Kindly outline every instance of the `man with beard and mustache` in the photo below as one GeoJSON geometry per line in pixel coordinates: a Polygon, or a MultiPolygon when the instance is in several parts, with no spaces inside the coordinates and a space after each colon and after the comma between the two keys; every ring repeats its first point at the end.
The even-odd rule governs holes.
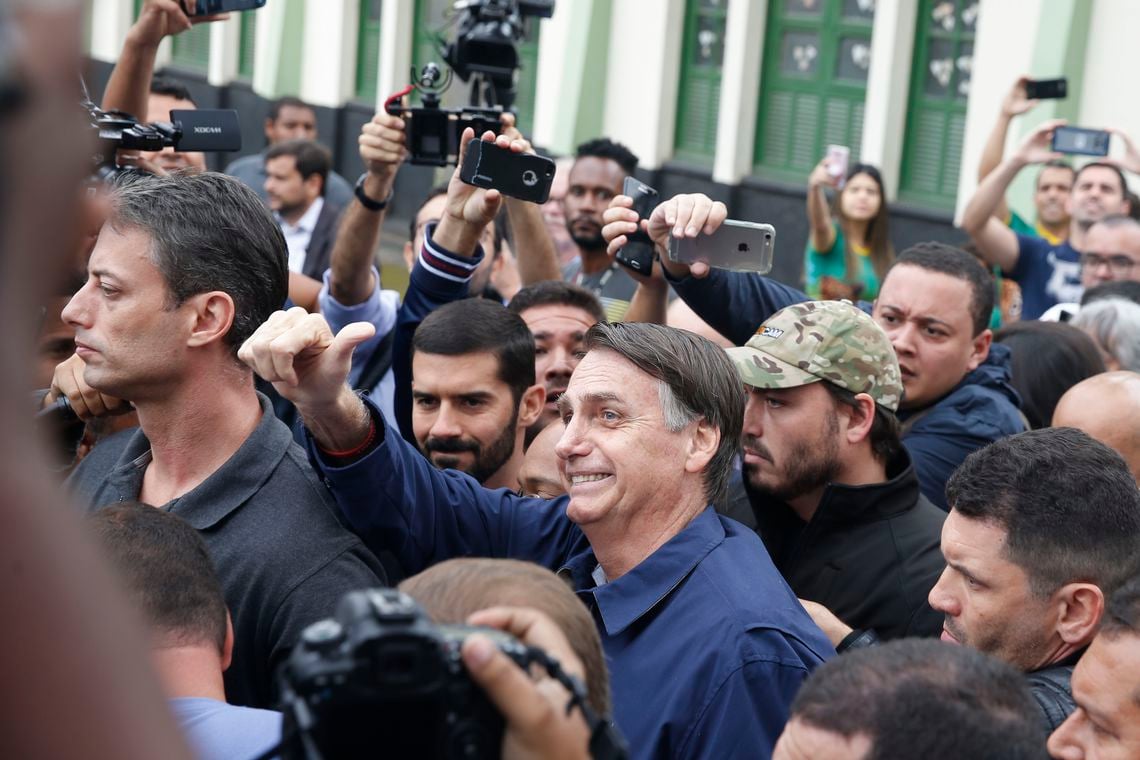
{"type": "Polygon", "coordinates": [[[602,234],[603,221],[602,216],[613,198],[621,194],[625,177],[634,173],[639,159],[624,146],[605,138],[600,138],[578,145],[576,158],[569,174],[569,186],[563,202],[567,228],[578,250],[578,257],[563,268],[563,279],[590,291],[600,299],[609,321],[620,321],[629,309],[638,284],[607,251],[607,243],[602,234]]]}
{"type": "MultiPolygon", "coordinates": [[[[1068,239],[1055,244],[1041,237],[1019,235],[994,216],[1013,178],[1027,165],[1047,162],[1062,157],[1051,149],[1052,132],[1065,121],[1053,120],[1043,124],[1028,135],[1016,152],[982,181],[963,213],[960,225],[972,238],[983,258],[1021,286],[1023,299],[1022,319],[1036,319],[1057,303],[1079,302],[1081,295],[1081,255],[1086,249],[1088,231],[1093,224],[1110,215],[1127,214],[1130,209],[1127,184],[1120,166],[1106,162],[1092,162],[1081,167],[1073,178],[1072,190],[1064,205],[1070,216],[1068,239]]],[[[1125,164],[1131,171],[1140,168],[1140,158],[1127,136],[1117,132],[1127,147],[1125,164]]]]}
{"type": "Polygon", "coordinates": [[[264,185],[269,207],[273,211],[285,237],[289,252],[289,270],[319,279],[329,265],[331,251],[343,209],[325,201],[326,184],[331,166],[331,156],[326,149],[314,142],[306,140],[294,140],[274,145],[266,152],[265,167],[267,177],[264,185]]]}
{"type": "Polygon", "coordinates": [[[944,567],[938,541],[945,514],[922,495],[909,455],[899,440],[899,424],[894,415],[903,392],[898,362],[887,335],[872,318],[847,301],[819,301],[792,305],[774,314],[743,347],[728,349],[748,392],[742,436],[745,484],[759,534],[779,570],[799,597],[821,604],[853,627],[837,637],[809,604],[809,610],[841,651],[845,645],[875,637],[937,636],[941,629],[941,618],[925,600],[944,567]]]}
{"type": "Polygon", "coordinates": [[[942,640],[972,647],[1005,661],[1025,672],[1032,692],[1042,712],[1042,729],[1055,730],[1075,708],[1069,682],[1074,667],[1096,634],[1104,614],[1106,599],[1134,574],[1140,542],[1140,493],[1121,455],[1075,428],[1038,429],[1001,440],[969,456],[947,484],[947,496],[952,508],[943,527],[941,544],[947,567],[928,597],[932,607],[945,616],[942,640]]]}
{"type": "Polygon", "coordinates": [[[488,488],[517,488],[525,431],[543,412],[545,397],[544,387],[535,383],[535,340],[523,320],[500,305],[484,299],[463,299],[438,308],[418,326],[412,341],[412,427],[416,444],[433,465],[441,469],[455,469],[467,473],[488,488]]]}

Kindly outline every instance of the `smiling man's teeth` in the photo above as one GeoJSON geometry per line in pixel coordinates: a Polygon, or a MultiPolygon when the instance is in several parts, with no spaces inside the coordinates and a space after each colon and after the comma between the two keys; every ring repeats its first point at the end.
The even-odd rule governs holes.
{"type": "Polygon", "coordinates": [[[589,475],[575,475],[571,477],[571,482],[574,484],[599,481],[609,476],[605,474],[593,474],[589,475]]]}

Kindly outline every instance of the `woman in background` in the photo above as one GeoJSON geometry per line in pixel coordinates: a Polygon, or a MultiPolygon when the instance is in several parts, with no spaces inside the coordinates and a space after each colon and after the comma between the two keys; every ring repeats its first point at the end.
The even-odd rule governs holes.
{"type": "Polygon", "coordinates": [[[868,164],[855,164],[849,170],[845,181],[841,182],[842,168],[832,156],[820,161],[808,179],[807,210],[809,229],[805,267],[805,290],[812,298],[825,299],[873,300],[877,296],[880,283],[895,256],[888,234],[888,210],[882,178],[878,169],[868,164]],[[829,187],[837,191],[830,209],[824,191],[829,187]]]}

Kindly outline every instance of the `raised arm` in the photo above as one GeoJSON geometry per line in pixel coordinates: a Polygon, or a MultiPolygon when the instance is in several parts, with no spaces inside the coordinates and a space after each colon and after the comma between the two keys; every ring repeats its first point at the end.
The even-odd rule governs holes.
{"type": "Polygon", "coordinates": [[[369,208],[356,197],[345,209],[330,258],[329,288],[331,297],[347,308],[364,302],[374,292],[373,263],[386,210],[398,169],[406,155],[404,125],[403,119],[381,112],[362,127],[359,143],[360,154],[366,168],[362,189],[363,194],[375,204],[386,204],[382,209],[369,208]]]}
{"type": "MultiPolygon", "coordinates": [[[[513,198],[505,198],[505,204],[512,235],[513,246],[521,282],[523,286],[547,280],[561,280],[561,273],[554,243],[547,231],[540,206],[534,203],[513,198]]],[[[516,127],[513,114],[504,114],[502,135],[522,146],[523,152],[534,153],[533,149],[516,127]]]]}
{"type": "Polygon", "coordinates": [[[995,216],[1009,186],[1018,173],[1028,164],[1041,163],[1061,156],[1050,149],[1053,131],[1056,127],[1064,124],[1064,120],[1054,120],[1042,124],[1027,137],[1015,153],[1003,162],[981,182],[963,213],[961,226],[971,237],[988,263],[999,266],[1006,273],[1013,271],[1019,258],[1019,246],[1016,234],[995,216]]]}
{"type": "Polygon", "coordinates": [[[118,59],[112,71],[105,89],[102,106],[106,110],[121,110],[145,122],[147,117],[149,90],[158,48],[163,39],[186,31],[196,24],[229,18],[227,14],[204,16],[186,16],[177,0],[146,0],[140,10],[138,18],[129,30],[118,59]]]}
{"type": "MultiPolygon", "coordinates": [[[[727,216],[726,206],[701,194],[677,195],[661,204],[654,210],[645,227],[657,248],[666,278],[674,290],[702,320],[737,345],[745,343],[764,319],[785,306],[808,299],[803,292],[758,275],[709,268],[704,262],[690,265],[670,261],[666,252],[670,237],[693,237],[714,232],[727,216]]],[[[626,242],[626,237],[636,226],[636,213],[621,204],[612,206],[603,214],[603,236],[607,241],[611,255],[626,242]]]]}
{"type": "Polygon", "coordinates": [[[826,157],[813,170],[809,176],[806,203],[806,209],[812,248],[821,253],[831,251],[836,239],[835,231],[825,194],[825,187],[838,188],[838,178],[830,173],[826,157]]]}
{"type": "MultiPolygon", "coordinates": [[[[1014,117],[1030,110],[1039,101],[1027,99],[1026,86],[1029,77],[1023,76],[1017,80],[1003,99],[998,118],[985,143],[978,167],[978,182],[980,183],[1002,163],[1009,127],[1014,117]]],[[[1004,197],[993,214],[1003,223],[1008,219],[1009,209],[1004,197]]]]}

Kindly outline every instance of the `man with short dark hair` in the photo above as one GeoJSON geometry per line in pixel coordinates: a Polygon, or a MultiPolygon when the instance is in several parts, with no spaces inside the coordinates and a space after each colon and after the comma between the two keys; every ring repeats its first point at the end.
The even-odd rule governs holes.
{"type": "MultiPolygon", "coordinates": [[[[899,406],[901,437],[914,465],[923,494],[935,505],[947,510],[943,486],[966,455],[989,442],[1026,429],[1018,408],[1019,398],[1010,384],[1008,348],[991,345],[992,333],[988,328],[994,301],[993,281],[986,269],[965,251],[938,243],[921,243],[902,252],[888,271],[874,304],[862,302],[858,306],[869,313],[889,337],[899,364],[904,394],[899,406]]],[[[755,274],[712,269],[701,262],[692,266],[670,261],[663,252],[659,257],[674,290],[710,326],[740,347],[751,338],[757,326],[781,308],[807,300],[804,292],[755,274]]],[[[656,207],[648,223],[648,233],[662,253],[672,237],[689,238],[713,233],[728,215],[725,205],[700,194],[677,196],[656,207]]],[[[614,249],[636,225],[632,210],[614,204],[606,213],[606,238],[614,249]]]]}
{"type": "MultiPolygon", "coordinates": [[[[408,573],[455,556],[491,556],[529,560],[558,571],[592,610],[613,672],[614,717],[637,757],[761,757],[770,754],[793,694],[808,672],[833,652],[771,563],[759,538],[738,523],[718,516],[710,504],[724,496],[737,454],[744,403],[739,376],[723,351],[701,337],[655,324],[596,324],[586,333],[585,354],[558,404],[566,427],[556,449],[568,495],[550,500],[522,498],[505,489],[488,491],[467,475],[431,468],[415,450],[385,426],[382,415],[344,384],[353,346],[372,332],[351,326],[335,336],[314,317],[277,315],[246,343],[240,355],[297,406],[312,436],[312,452],[348,520],[372,547],[394,551],[408,573]]],[[[471,254],[483,225],[498,211],[499,194],[452,181],[446,211],[427,242],[443,253],[471,254]]],[[[473,136],[467,130],[460,153],[473,136]]]]}
{"type": "Polygon", "coordinates": [[[219,581],[206,545],[195,529],[176,515],[138,503],[129,502],[109,506],[94,513],[86,521],[134,607],[146,623],[151,635],[150,660],[185,734],[201,759],[253,758],[280,742],[282,717],[278,712],[226,704],[222,673],[229,667],[233,655],[234,633],[219,581]]]}
{"type": "Polygon", "coordinates": [[[1087,246],[1086,236],[1091,226],[1105,216],[1129,213],[1128,187],[1122,171],[1116,164],[1104,162],[1087,163],[1077,171],[1067,205],[1070,212],[1069,238],[1055,245],[1042,238],[1017,234],[993,215],[1014,177],[1028,164],[1045,162],[1059,156],[1050,148],[1054,129],[1065,124],[1061,119],[1044,123],[1028,135],[1014,154],[1003,162],[981,182],[962,215],[961,226],[971,237],[987,262],[998,267],[1021,286],[1023,299],[1022,319],[1036,319],[1057,303],[1079,303],[1082,288],[1080,256],[1087,246]]]}
{"type": "Polygon", "coordinates": [[[534,383],[534,339],[522,319],[495,303],[482,299],[464,299],[438,308],[419,325],[412,340],[412,423],[415,439],[423,454],[438,468],[464,471],[488,488],[515,488],[523,456],[523,440],[526,429],[533,424],[542,410],[545,397],[542,387],[534,383]]]}
{"type": "Polygon", "coordinates": [[[1044,724],[1052,732],[1074,708],[1069,686],[1071,671],[1100,626],[1106,598],[1131,575],[1140,544],[1140,493],[1122,457],[1107,447],[1073,428],[1044,428],[1003,439],[969,456],[947,484],[947,496],[952,508],[942,530],[942,551],[948,566],[930,594],[930,605],[945,615],[943,640],[975,648],[1005,661],[1025,672],[1044,724]]]}
{"type": "Polygon", "coordinates": [[[567,229],[578,250],[578,257],[562,268],[563,279],[588,290],[599,298],[609,321],[620,321],[629,308],[638,284],[608,252],[602,230],[604,223],[602,216],[612,199],[622,193],[625,176],[633,175],[639,159],[624,146],[606,138],[598,138],[579,145],[569,175],[567,192],[563,202],[567,229]]]}
{"type": "Polygon", "coordinates": [[[1050,737],[1048,747],[1051,755],[1058,760],[1126,760],[1140,756],[1140,603],[1140,576],[1135,575],[1109,597],[1100,630],[1076,666],[1072,675],[1072,694],[1076,707],[1069,717],[1050,737]]]}
{"type": "Polygon", "coordinates": [[[510,310],[522,317],[533,335],[535,343],[535,371],[537,379],[546,387],[546,402],[542,416],[528,433],[533,438],[541,428],[558,418],[557,401],[565,391],[571,375],[581,358],[585,334],[591,326],[607,319],[598,298],[588,290],[562,281],[549,280],[526,286],[518,292],[508,305],[510,310]]]}
{"type": "Polygon", "coordinates": [[[1080,256],[1082,286],[1087,290],[1109,282],[1126,281],[1140,282],[1140,222],[1126,215],[1116,214],[1105,217],[1091,226],[1086,237],[1085,247],[1080,256]]]}
{"type": "Polygon", "coordinates": [[[950,648],[933,641],[905,640],[847,654],[821,667],[807,680],[793,703],[791,717],[772,756],[776,760],[959,760],[966,758],[1001,760],[1035,760],[1043,754],[1033,703],[1019,674],[1010,667],[976,652],[950,648]]]}
{"type": "Polygon", "coordinates": [[[69,487],[88,510],[119,501],[138,501],[177,513],[200,531],[215,561],[236,630],[233,666],[226,673],[227,696],[236,704],[265,707],[273,703],[276,671],[306,625],[331,613],[338,598],[348,590],[375,585],[383,575],[379,562],[341,524],[331,499],[285,425],[274,416],[268,400],[254,391],[252,374],[236,358],[238,346],[285,301],[287,274],[284,238],[270,214],[251,191],[236,179],[209,172],[197,175],[138,176],[113,193],[111,211],[89,261],[87,282],[63,311],[63,318],[77,330],[73,371],[55,375],[72,381],[52,394],[67,394],[75,408],[90,393],[129,400],[137,411],[140,429],[103,440],[72,474],[69,487]]]}
{"type": "Polygon", "coordinates": [[[268,205],[280,225],[288,247],[290,270],[314,279],[320,279],[328,265],[342,210],[326,198],[326,186],[331,168],[331,157],[325,148],[309,140],[292,140],[272,145],[265,153],[264,165],[266,174],[265,189],[268,205]]]}
{"type": "MultiPolygon", "coordinates": [[[[164,76],[154,76],[150,83],[145,120],[152,123],[157,121],[171,122],[171,110],[196,110],[197,106],[188,88],[177,80],[164,76]]],[[[146,168],[155,167],[164,172],[185,171],[205,171],[207,167],[204,153],[179,151],[173,147],[166,147],[159,151],[140,151],[140,156],[143,160],[142,166],[146,168]]]]}
{"type": "Polygon", "coordinates": [[[821,604],[857,631],[846,636],[856,637],[868,630],[884,639],[921,635],[938,636],[942,620],[925,599],[944,567],[938,541],[945,514],[923,497],[910,459],[898,438],[898,423],[894,416],[904,389],[889,339],[873,319],[848,302],[817,301],[788,306],[763,323],[744,347],[728,349],[748,392],[743,431],[744,480],[756,528],[781,573],[799,597],[821,604]]]}
{"type": "MultiPolygon", "coordinates": [[[[318,135],[316,112],[312,106],[296,97],[285,96],[273,101],[264,124],[267,149],[279,143],[294,140],[317,141],[318,135]]],[[[237,178],[254,190],[263,201],[269,201],[265,186],[267,176],[266,151],[238,158],[226,166],[225,173],[237,178]]],[[[330,168],[328,172],[326,198],[332,204],[342,209],[347,207],[353,196],[352,184],[330,168]]]]}

